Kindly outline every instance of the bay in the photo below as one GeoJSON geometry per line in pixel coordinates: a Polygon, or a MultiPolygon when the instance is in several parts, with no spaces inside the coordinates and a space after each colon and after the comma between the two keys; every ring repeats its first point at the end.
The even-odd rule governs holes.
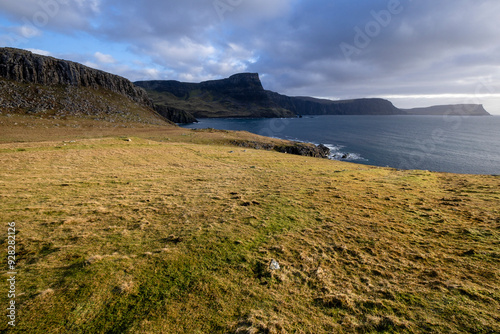
{"type": "Polygon", "coordinates": [[[256,134],[278,138],[326,145],[332,149],[332,159],[348,161],[364,164],[402,169],[416,169],[445,172],[475,174],[500,174],[500,116],[484,117],[458,116],[306,116],[302,118],[272,119],[200,119],[201,122],[182,126],[188,128],[207,128],[248,131],[256,134]]]}

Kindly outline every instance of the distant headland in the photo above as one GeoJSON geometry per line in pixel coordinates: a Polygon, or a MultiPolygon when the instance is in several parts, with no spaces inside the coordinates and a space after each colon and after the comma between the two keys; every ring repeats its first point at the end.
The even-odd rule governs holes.
{"type": "Polygon", "coordinates": [[[491,115],[480,104],[468,104],[446,105],[412,109],[400,109],[396,107],[388,100],[377,98],[370,98],[335,101],[310,97],[291,97],[264,89],[257,73],[240,73],[226,79],[207,81],[199,83],[186,83],[172,80],[164,81],[139,81],[134,84],[145,89],[156,104],[174,106],[187,112],[198,118],[229,117],[294,117],[302,115],[464,115],[487,116],[491,115]]]}

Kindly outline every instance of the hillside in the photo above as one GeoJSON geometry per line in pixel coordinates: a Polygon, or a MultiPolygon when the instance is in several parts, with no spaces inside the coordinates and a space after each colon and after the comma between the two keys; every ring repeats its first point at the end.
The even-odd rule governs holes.
{"type": "MultiPolygon", "coordinates": [[[[29,125],[7,123],[22,116],[0,116],[0,221],[16,223],[16,328],[8,328],[7,320],[0,323],[0,332],[17,333],[282,333],[500,333],[500,242],[500,179],[494,176],[460,175],[372,167],[231,145],[272,139],[239,132],[182,129],[177,127],[101,128],[97,138],[80,128],[66,127],[67,121],[59,119],[57,128],[50,119],[32,119],[29,125]],[[15,142],[22,136],[24,143],[15,142]]],[[[3,239],[0,256],[7,260],[7,238],[3,239]]],[[[9,287],[5,270],[0,291],[7,292],[9,287]]],[[[0,304],[8,305],[7,293],[1,294],[0,304]]]]}
{"type": "Polygon", "coordinates": [[[449,114],[472,115],[489,115],[481,105],[470,105],[442,106],[405,110],[396,108],[390,101],[378,98],[345,100],[337,101],[307,97],[291,97],[264,89],[257,73],[240,73],[225,79],[196,83],[186,83],[175,81],[141,81],[134,84],[146,89],[155,103],[167,106],[171,106],[187,111],[196,117],[294,117],[300,115],[445,115],[449,114]]]}
{"type": "Polygon", "coordinates": [[[134,85],[127,79],[101,71],[73,62],[35,54],[24,50],[9,48],[0,48],[0,112],[7,114],[17,113],[58,119],[72,117],[111,121],[116,122],[131,122],[155,124],[164,124],[169,123],[168,119],[176,121],[175,117],[169,118],[154,111],[155,106],[144,90],[134,85]]]}
{"type": "Polygon", "coordinates": [[[245,73],[234,75],[227,79],[209,81],[198,83],[186,83],[175,81],[143,81],[135,82],[136,85],[145,89],[156,104],[173,107],[186,111],[197,118],[210,117],[292,117],[293,113],[277,105],[267,94],[264,90],[257,74],[245,73]]]}

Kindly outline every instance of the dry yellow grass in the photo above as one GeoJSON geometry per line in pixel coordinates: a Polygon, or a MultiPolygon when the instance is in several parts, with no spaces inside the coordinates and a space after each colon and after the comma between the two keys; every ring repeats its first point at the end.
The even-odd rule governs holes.
{"type": "MultiPolygon", "coordinates": [[[[17,222],[18,264],[18,321],[13,333],[362,333],[383,332],[420,333],[500,333],[500,178],[492,176],[457,175],[419,171],[402,171],[226,146],[228,139],[256,139],[248,133],[198,132],[175,128],[143,127],[117,129],[87,127],[98,132],[51,130],[44,142],[33,141],[39,127],[30,133],[2,132],[0,148],[0,222],[17,222]],[[269,270],[272,258],[279,262],[281,270],[269,270]]],[[[6,244],[4,236],[0,256],[6,258],[6,244]]],[[[0,303],[6,305],[8,296],[1,292],[0,303]]],[[[0,291],[7,290],[6,279],[2,279],[0,291]]],[[[5,317],[0,330],[8,329],[5,317]]]]}

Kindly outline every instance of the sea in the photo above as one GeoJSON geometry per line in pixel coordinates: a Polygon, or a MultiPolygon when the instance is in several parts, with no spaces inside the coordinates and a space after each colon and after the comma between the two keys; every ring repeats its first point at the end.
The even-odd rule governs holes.
{"type": "Polygon", "coordinates": [[[336,116],[305,116],[301,118],[216,119],[216,118],[199,119],[199,123],[181,125],[186,128],[209,128],[229,130],[241,130],[270,137],[325,145],[331,149],[331,159],[353,162],[362,164],[403,169],[414,169],[455,173],[500,175],[500,116],[336,116]]]}

